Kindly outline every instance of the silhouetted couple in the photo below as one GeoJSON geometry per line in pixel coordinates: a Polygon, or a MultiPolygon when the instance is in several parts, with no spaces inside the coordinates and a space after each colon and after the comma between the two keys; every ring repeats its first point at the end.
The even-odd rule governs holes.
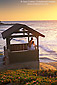
{"type": "Polygon", "coordinates": [[[35,50],[35,44],[33,40],[33,39],[32,37],[28,44],[28,50],[35,50]]]}

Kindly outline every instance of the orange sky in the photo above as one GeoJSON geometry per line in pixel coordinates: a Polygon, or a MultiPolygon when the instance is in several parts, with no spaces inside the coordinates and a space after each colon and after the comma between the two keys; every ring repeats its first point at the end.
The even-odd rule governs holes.
{"type": "MultiPolygon", "coordinates": [[[[45,3],[41,4],[43,5],[39,5],[39,3],[35,4],[37,3],[33,3],[34,5],[31,4],[31,2],[29,6],[28,3],[25,3],[25,5],[22,1],[22,3],[18,2],[17,4],[17,2],[13,4],[13,3],[8,5],[8,2],[5,6],[5,4],[2,4],[0,7],[0,21],[19,21],[26,20],[24,21],[29,20],[57,20],[57,4],[56,0],[46,0],[48,1],[56,1],[53,3],[49,3],[51,2],[47,3],[49,2],[45,3]]],[[[44,1],[45,1],[45,0],[41,0],[44,1]]]]}

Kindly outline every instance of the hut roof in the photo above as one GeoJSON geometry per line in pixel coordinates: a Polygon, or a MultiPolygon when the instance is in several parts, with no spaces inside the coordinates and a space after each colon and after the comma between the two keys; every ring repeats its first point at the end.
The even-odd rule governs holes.
{"type": "Polygon", "coordinates": [[[2,31],[2,35],[3,39],[7,38],[9,36],[20,29],[23,28],[27,30],[28,30],[29,33],[31,33],[36,37],[41,36],[42,37],[46,37],[44,35],[37,31],[26,25],[22,24],[16,24],[14,25],[8,29],[3,32],[2,31]]]}

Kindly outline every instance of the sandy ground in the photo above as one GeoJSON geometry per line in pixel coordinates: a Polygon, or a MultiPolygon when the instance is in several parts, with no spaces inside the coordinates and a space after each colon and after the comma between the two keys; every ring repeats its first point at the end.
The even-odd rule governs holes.
{"type": "Polygon", "coordinates": [[[46,63],[42,63],[41,61],[40,65],[40,69],[46,70],[50,69],[53,70],[57,70],[57,62],[46,63]]]}

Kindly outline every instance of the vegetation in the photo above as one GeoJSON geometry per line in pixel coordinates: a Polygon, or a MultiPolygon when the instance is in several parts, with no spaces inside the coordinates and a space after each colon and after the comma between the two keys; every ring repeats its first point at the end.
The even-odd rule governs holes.
{"type": "Polygon", "coordinates": [[[30,70],[32,69],[28,70],[30,69],[19,69],[15,70],[9,70],[2,72],[0,72],[0,83],[1,85],[5,84],[16,85],[14,84],[19,85],[57,85],[57,70],[44,70],[46,71],[42,70],[38,70],[40,71],[34,70],[30,70]]]}

